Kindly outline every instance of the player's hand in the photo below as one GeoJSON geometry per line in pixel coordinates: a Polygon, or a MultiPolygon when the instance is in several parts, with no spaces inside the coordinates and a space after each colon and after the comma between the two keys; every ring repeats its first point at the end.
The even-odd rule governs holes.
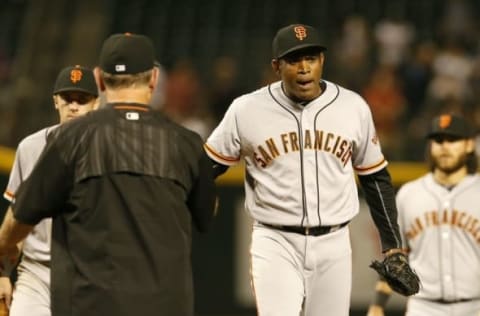
{"type": "Polygon", "coordinates": [[[12,298],[12,285],[9,277],[5,277],[3,276],[1,277],[0,278],[0,300],[4,300],[5,303],[8,310],[10,306],[12,298]]]}
{"type": "Polygon", "coordinates": [[[366,316],[384,316],[384,312],[383,308],[377,305],[370,305],[366,316]]]}

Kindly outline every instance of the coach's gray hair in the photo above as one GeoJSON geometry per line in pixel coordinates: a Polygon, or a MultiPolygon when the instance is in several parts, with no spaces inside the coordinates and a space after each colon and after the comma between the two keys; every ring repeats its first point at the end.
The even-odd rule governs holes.
{"type": "Polygon", "coordinates": [[[152,74],[152,70],[147,71],[135,74],[112,74],[101,71],[101,75],[104,83],[107,88],[111,89],[132,88],[136,87],[145,86],[149,84],[152,74]]]}

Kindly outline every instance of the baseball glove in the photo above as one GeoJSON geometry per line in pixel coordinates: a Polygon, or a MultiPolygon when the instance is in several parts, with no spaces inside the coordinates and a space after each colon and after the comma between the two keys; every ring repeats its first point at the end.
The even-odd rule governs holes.
{"type": "Polygon", "coordinates": [[[400,252],[399,252],[386,256],[382,262],[376,260],[371,263],[370,267],[377,271],[384,279],[393,290],[405,296],[409,296],[415,294],[419,291],[420,283],[419,277],[411,268],[408,262],[406,255],[400,252]]]}

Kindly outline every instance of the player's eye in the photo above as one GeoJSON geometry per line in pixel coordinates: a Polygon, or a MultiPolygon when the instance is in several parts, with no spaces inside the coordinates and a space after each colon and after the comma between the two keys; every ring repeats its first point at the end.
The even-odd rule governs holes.
{"type": "Polygon", "coordinates": [[[461,138],[454,136],[444,135],[441,135],[437,136],[432,138],[432,139],[435,143],[440,144],[441,144],[445,142],[455,142],[461,140],[461,138]]]}
{"type": "Polygon", "coordinates": [[[79,104],[80,105],[84,105],[92,101],[94,97],[90,95],[86,94],[60,94],[61,98],[67,103],[71,103],[75,102],[79,104]]]}

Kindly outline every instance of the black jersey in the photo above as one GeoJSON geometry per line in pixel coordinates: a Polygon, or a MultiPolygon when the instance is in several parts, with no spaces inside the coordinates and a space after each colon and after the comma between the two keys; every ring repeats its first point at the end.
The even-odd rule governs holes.
{"type": "Polygon", "coordinates": [[[52,133],[47,145],[29,179],[19,188],[13,206],[15,218],[23,223],[36,224],[44,217],[53,217],[52,246],[52,315],[72,316],[97,315],[193,315],[193,293],[191,263],[191,222],[201,231],[207,229],[214,213],[215,193],[211,163],[202,149],[203,142],[198,135],[179,126],[165,118],[162,114],[140,104],[108,104],[105,108],[64,124],[52,133]]]}

